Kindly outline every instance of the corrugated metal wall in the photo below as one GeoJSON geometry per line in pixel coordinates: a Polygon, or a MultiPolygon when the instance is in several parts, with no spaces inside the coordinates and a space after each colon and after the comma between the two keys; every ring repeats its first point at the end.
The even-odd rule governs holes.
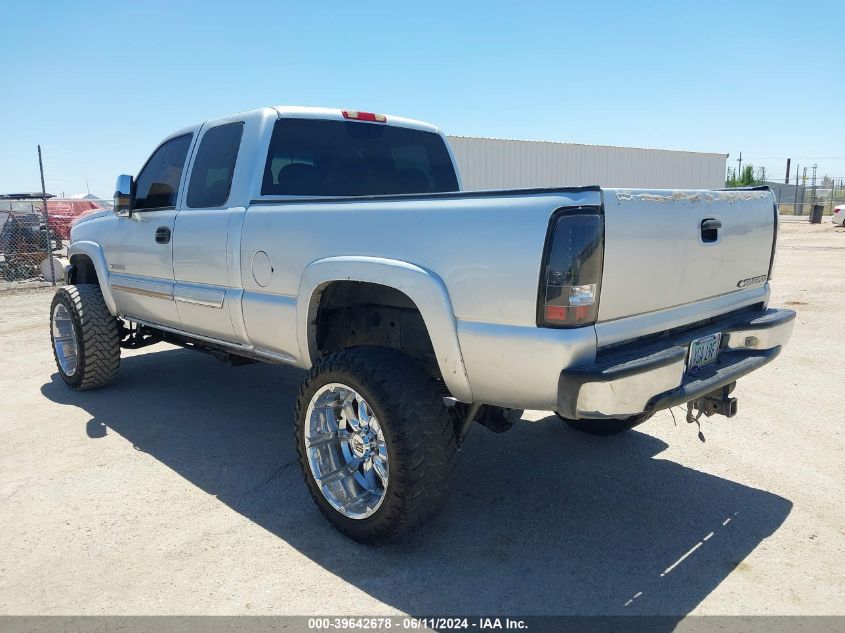
{"type": "Polygon", "coordinates": [[[721,154],[561,143],[449,136],[461,173],[466,190],[597,185],[608,187],[654,188],[678,189],[689,188],[719,189],[725,186],[726,154],[721,154]]]}

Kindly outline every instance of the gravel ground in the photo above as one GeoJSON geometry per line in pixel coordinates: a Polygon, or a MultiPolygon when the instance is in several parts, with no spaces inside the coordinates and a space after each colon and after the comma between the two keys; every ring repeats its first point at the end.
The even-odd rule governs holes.
{"type": "Polygon", "coordinates": [[[799,314],[793,341],[777,361],[739,383],[739,416],[704,420],[700,429],[683,421],[683,411],[663,412],[636,430],[615,438],[586,437],[569,430],[547,412],[526,412],[526,422],[503,436],[474,427],[463,452],[454,489],[439,518],[405,542],[377,549],[356,545],[337,534],[315,510],[301,480],[292,437],[292,409],[301,371],[258,364],[232,368],[202,355],[163,345],[125,354],[119,384],[98,392],[73,393],[58,379],[50,350],[47,323],[51,290],[0,294],[0,614],[491,614],[845,614],[842,403],[845,348],[845,230],[791,221],[783,225],[771,305],[793,307],[799,314]]]}

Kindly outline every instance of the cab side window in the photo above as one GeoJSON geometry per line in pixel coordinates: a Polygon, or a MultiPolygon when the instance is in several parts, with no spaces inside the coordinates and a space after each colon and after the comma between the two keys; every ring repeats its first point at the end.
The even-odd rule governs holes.
{"type": "Polygon", "coordinates": [[[137,178],[133,208],[137,210],[143,210],[169,208],[175,207],[183,169],[192,137],[191,133],[170,140],[161,145],[149,159],[137,178]]]}
{"type": "Polygon", "coordinates": [[[224,206],[229,197],[235,165],[243,132],[243,123],[232,123],[211,128],[203,134],[191,174],[187,197],[187,206],[191,208],[211,208],[224,206]]]}

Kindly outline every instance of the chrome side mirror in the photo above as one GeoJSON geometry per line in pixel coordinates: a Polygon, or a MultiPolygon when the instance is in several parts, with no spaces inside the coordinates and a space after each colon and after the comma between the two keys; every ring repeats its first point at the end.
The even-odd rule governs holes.
{"type": "Polygon", "coordinates": [[[132,176],[123,174],[118,177],[114,194],[114,214],[121,216],[131,216],[133,199],[133,180],[132,176]]]}

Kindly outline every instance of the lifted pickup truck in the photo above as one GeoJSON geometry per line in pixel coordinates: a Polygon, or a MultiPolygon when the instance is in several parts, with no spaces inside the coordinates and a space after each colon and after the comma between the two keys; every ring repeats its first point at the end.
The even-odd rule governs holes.
{"type": "Polygon", "coordinates": [[[60,375],[73,389],[109,385],[118,375],[121,347],[136,348],[163,341],[203,351],[235,364],[254,361],[292,364],[308,370],[297,399],[295,433],[305,482],[320,511],[344,534],[363,542],[382,542],[430,518],[447,488],[459,447],[474,420],[497,432],[509,429],[524,409],[555,410],[565,423],[583,432],[604,435],[626,431],[664,408],[685,403],[691,413],[735,415],[737,401],[730,395],[737,379],[771,361],[790,337],[795,312],[767,307],[777,232],[777,214],[772,193],[766,189],[719,191],[648,191],[592,187],[464,192],[444,135],[432,125],[397,117],[346,110],[279,107],[259,109],[194,126],[171,135],[155,150],[136,178],[119,177],[113,210],[94,213],[77,222],[71,230],[69,284],[57,292],[51,308],[52,343],[60,375]]]}

